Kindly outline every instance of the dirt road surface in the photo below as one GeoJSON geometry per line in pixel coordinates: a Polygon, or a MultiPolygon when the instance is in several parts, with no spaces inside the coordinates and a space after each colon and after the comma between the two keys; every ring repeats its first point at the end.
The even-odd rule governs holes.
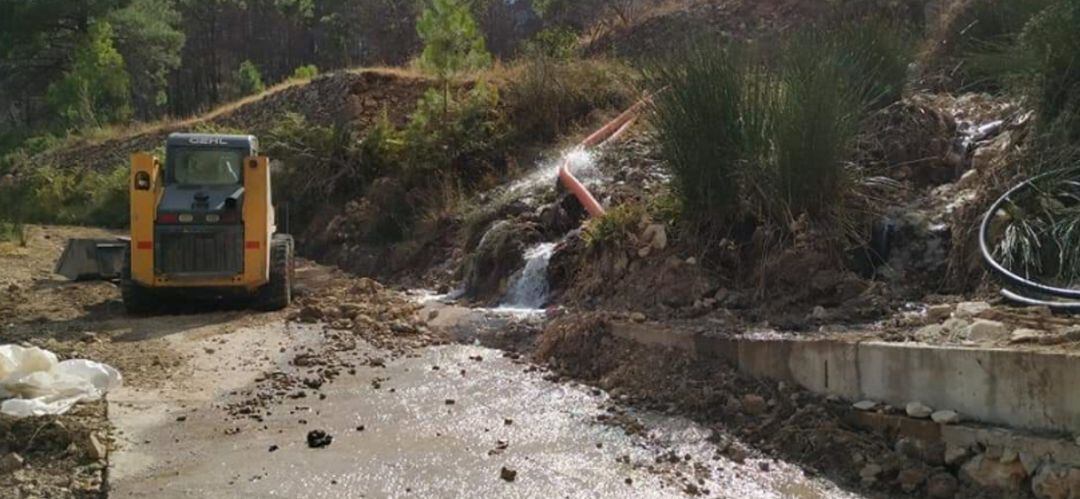
{"type": "MultiPolygon", "coordinates": [[[[831,483],[804,475],[796,466],[768,459],[732,459],[712,444],[711,431],[677,416],[625,408],[601,390],[565,381],[517,355],[472,344],[458,329],[454,336],[459,342],[401,350],[377,346],[321,325],[289,322],[287,313],[257,314],[243,310],[202,309],[185,304],[180,310],[137,319],[123,315],[113,283],[66,283],[48,273],[65,237],[101,234],[84,229],[34,228],[28,251],[6,250],[0,282],[8,292],[0,303],[0,342],[34,343],[67,355],[112,363],[125,374],[125,387],[108,395],[107,420],[68,432],[96,431],[112,435],[100,481],[74,486],[64,475],[71,463],[41,451],[16,475],[0,478],[16,498],[34,495],[137,497],[613,497],[673,497],[701,495],[716,497],[852,497],[831,483]],[[310,434],[317,430],[332,438],[328,442],[310,434]]],[[[328,271],[309,265],[302,274],[316,284],[328,271]]]]}

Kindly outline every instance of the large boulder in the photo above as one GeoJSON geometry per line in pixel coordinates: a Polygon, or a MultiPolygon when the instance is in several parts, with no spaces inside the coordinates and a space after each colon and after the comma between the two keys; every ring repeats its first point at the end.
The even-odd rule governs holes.
{"type": "Polygon", "coordinates": [[[524,253],[529,246],[541,240],[543,234],[535,223],[503,220],[495,223],[484,235],[474,251],[466,257],[463,270],[466,296],[471,299],[484,302],[492,302],[502,297],[505,292],[509,278],[524,265],[524,253]]]}

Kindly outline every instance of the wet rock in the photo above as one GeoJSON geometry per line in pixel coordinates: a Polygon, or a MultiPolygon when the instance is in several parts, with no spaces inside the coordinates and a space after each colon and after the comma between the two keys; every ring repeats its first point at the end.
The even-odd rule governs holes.
{"type": "Polygon", "coordinates": [[[983,487],[995,488],[1005,491],[1013,492],[1021,490],[1027,475],[1022,464],[1018,460],[1008,463],[1003,463],[986,455],[978,455],[966,463],[961,468],[961,476],[966,480],[983,487]]]}
{"type": "Polygon", "coordinates": [[[935,323],[939,323],[948,319],[953,314],[953,306],[948,304],[941,304],[937,305],[932,305],[927,308],[927,321],[935,323]]]}
{"type": "Polygon", "coordinates": [[[930,477],[927,481],[927,485],[926,492],[929,497],[937,499],[950,499],[954,497],[958,488],[958,480],[952,475],[945,472],[939,472],[930,477]]]}
{"type": "Polygon", "coordinates": [[[877,402],[869,400],[864,400],[853,404],[853,408],[862,411],[870,411],[874,409],[878,406],[877,402]]]}
{"type": "Polygon", "coordinates": [[[1057,465],[1044,465],[1032,479],[1031,488],[1034,495],[1041,499],[1070,499],[1080,496],[1080,469],[1057,465]]]}
{"type": "Polygon", "coordinates": [[[333,437],[322,430],[312,430],[307,435],[306,441],[309,448],[323,448],[329,446],[332,442],[333,437]]]}
{"type": "Polygon", "coordinates": [[[953,317],[967,319],[976,317],[980,313],[990,310],[992,308],[989,303],[981,301],[974,302],[965,302],[959,303],[953,313],[953,317]]]}
{"type": "Polygon", "coordinates": [[[14,452],[10,452],[1,459],[0,460],[0,474],[6,474],[14,472],[14,471],[22,468],[24,464],[24,459],[18,454],[14,452]]]}
{"type": "Polygon", "coordinates": [[[990,320],[979,319],[968,326],[965,332],[965,336],[969,341],[986,342],[993,342],[1002,341],[1008,339],[1010,334],[1010,330],[1004,323],[990,320]]]}
{"type": "Polygon", "coordinates": [[[922,468],[909,468],[901,471],[898,475],[896,480],[901,489],[908,493],[912,493],[922,485],[927,480],[928,472],[922,468]]]}
{"type": "Polygon", "coordinates": [[[503,220],[492,226],[480,241],[465,263],[464,270],[464,282],[466,295],[472,298],[482,300],[491,300],[502,296],[510,276],[524,265],[524,254],[527,246],[540,240],[541,235],[536,225],[525,222],[512,222],[503,220]]]}
{"type": "Polygon", "coordinates": [[[742,411],[751,415],[759,415],[763,413],[767,410],[767,404],[764,398],[755,394],[746,394],[741,399],[742,411]]]}
{"type": "Polygon", "coordinates": [[[960,415],[956,411],[948,410],[940,410],[932,413],[930,417],[935,423],[942,424],[957,424],[960,420],[960,415]]]}
{"type": "Polygon", "coordinates": [[[505,466],[503,466],[500,471],[500,478],[505,481],[512,482],[516,480],[517,475],[517,471],[509,468],[505,466]]]}
{"type": "Polygon", "coordinates": [[[922,419],[929,418],[933,412],[932,408],[916,401],[917,402],[912,402],[906,405],[905,410],[906,414],[910,417],[922,419]]]}

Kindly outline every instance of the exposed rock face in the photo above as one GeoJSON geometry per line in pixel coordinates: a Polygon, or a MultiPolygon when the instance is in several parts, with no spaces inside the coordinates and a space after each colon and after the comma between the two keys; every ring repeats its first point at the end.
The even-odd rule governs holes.
{"type": "Polygon", "coordinates": [[[481,301],[490,301],[498,299],[505,291],[509,277],[521,268],[524,263],[524,253],[529,245],[541,240],[541,234],[536,224],[505,221],[500,221],[491,227],[481,240],[478,246],[465,262],[464,277],[466,296],[481,301]]]}

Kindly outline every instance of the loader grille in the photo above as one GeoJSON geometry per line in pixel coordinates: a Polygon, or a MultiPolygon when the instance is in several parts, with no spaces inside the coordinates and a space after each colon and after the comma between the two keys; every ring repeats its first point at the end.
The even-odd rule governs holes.
{"type": "Polygon", "coordinates": [[[158,274],[174,276],[219,276],[240,274],[243,270],[243,226],[230,227],[226,226],[202,227],[197,226],[169,227],[158,226],[155,231],[155,267],[158,274]]]}

